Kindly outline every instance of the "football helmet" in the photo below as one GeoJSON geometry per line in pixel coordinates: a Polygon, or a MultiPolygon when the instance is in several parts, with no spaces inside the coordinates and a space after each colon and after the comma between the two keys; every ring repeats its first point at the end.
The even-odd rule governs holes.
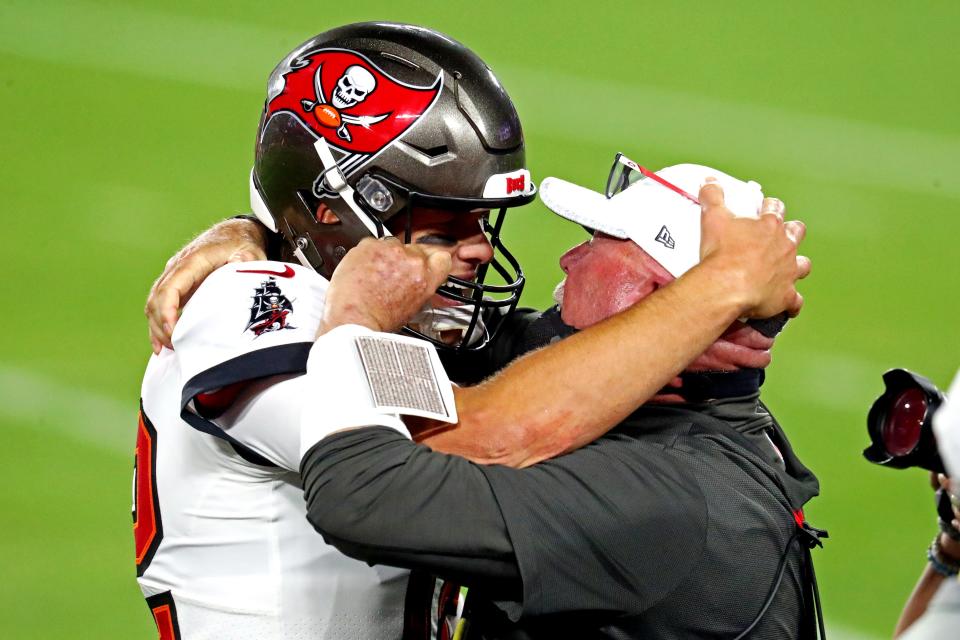
{"type": "MultiPolygon", "coordinates": [[[[374,22],[346,25],[318,35],[296,48],[272,72],[257,135],[254,166],[250,178],[251,205],[258,219],[285,239],[287,255],[329,278],[343,256],[363,238],[389,235],[384,223],[394,220],[393,228],[405,228],[408,242],[413,209],[419,207],[465,212],[489,209],[493,214],[481,223],[494,249],[494,260],[480,267],[475,282],[450,277],[439,293],[458,302],[461,319],[469,318],[457,349],[482,349],[496,332],[498,320],[515,309],[524,283],[521,266],[499,240],[506,209],[532,202],[536,190],[525,164],[524,139],[518,115],[507,93],[485,63],[464,45],[434,30],[406,24],[374,22]],[[340,220],[333,225],[318,221],[320,205],[326,205],[340,220]],[[489,267],[493,268],[502,284],[484,284],[489,267]]],[[[445,347],[436,333],[405,329],[445,347]]]]}

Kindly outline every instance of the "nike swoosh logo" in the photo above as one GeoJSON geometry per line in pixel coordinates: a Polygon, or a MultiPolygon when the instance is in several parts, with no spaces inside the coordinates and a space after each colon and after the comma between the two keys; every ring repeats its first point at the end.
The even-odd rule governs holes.
{"type": "Polygon", "coordinates": [[[285,265],[285,271],[255,270],[237,270],[237,273],[248,273],[269,275],[286,278],[294,278],[295,272],[290,265],[285,265]]]}

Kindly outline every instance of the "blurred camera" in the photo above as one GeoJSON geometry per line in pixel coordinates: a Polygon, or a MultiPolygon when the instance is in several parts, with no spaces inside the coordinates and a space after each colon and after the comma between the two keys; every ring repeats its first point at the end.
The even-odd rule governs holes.
{"type": "Polygon", "coordinates": [[[869,462],[897,469],[916,467],[939,473],[944,473],[944,466],[939,453],[932,427],[933,416],[945,399],[944,395],[928,378],[904,369],[891,369],[883,375],[885,391],[873,404],[868,414],[867,423],[871,444],[862,453],[869,462]]]}

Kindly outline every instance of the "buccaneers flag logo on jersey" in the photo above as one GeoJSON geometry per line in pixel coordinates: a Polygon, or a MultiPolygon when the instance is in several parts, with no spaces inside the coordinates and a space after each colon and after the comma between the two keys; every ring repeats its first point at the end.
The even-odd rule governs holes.
{"type": "Polygon", "coordinates": [[[255,338],[263,334],[269,332],[297,328],[289,324],[289,316],[293,311],[293,304],[280,290],[275,278],[271,277],[256,287],[253,297],[253,301],[250,311],[250,318],[245,330],[253,331],[255,338]]]}
{"type": "Polygon", "coordinates": [[[365,57],[355,52],[338,49],[324,49],[303,55],[293,60],[290,71],[285,74],[283,90],[267,104],[267,118],[279,112],[291,112],[311,131],[345,155],[337,162],[347,175],[410,129],[432,105],[440,94],[443,80],[441,72],[429,86],[416,86],[404,83],[386,74],[365,57]]]}

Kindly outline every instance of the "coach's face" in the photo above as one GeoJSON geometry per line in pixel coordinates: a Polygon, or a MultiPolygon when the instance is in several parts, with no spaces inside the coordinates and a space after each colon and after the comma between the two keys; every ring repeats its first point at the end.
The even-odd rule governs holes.
{"type": "Polygon", "coordinates": [[[566,275],[561,302],[561,318],[565,323],[578,329],[586,328],[631,306],[675,278],[632,241],[619,239],[597,232],[591,240],[573,248],[560,257],[560,265],[566,275]]]}
{"type": "MultiPolygon", "coordinates": [[[[567,276],[562,289],[561,316],[565,323],[578,329],[592,325],[631,306],[675,279],[663,267],[632,241],[618,239],[598,233],[589,241],[575,247],[561,257],[560,264],[567,276]]],[[[740,368],[764,368],[769,365],[774,340],[759,333],[756,329],[735,321],[707,350],[686,367],[690,371],[728,371],[740,368]]]]}

